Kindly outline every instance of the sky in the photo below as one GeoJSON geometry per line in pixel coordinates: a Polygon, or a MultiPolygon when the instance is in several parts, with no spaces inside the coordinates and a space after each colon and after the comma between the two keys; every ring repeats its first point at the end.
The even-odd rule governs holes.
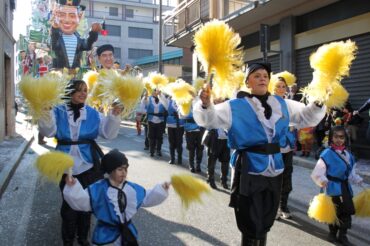
{"type": "Polygon", "coordinates": [[[31,0],[17,0],[16,3],[16,8],[14,12],[13,27],[13,36],[17,41],[19,37],[19,34],[26,34],[27,27],[31,22],[31,10],[32,12],[31,4],[31,0]]]}

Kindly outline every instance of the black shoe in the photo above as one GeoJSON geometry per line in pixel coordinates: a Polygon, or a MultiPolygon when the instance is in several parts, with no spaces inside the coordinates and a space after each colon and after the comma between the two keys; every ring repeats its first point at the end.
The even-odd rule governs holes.
{"type": "Polygon", "coordinates": [[[195,170],[196,171],[194,172],[201,173],[201,167],[199,166],[197,166],[195,170]]]}
{"type": "Polygon", "coordinates": [[[339,234],[337,242],[338,241],[341,245],[345,246],[349,246],[352,245],[349,241],[346,235],[340,234],[339,234]]]}
{"type": "Polygon", "coordinates": [[[229,189],[229,187],[227,183],[228,182],[222,182],[222,187],[227,190],[229,189]]]}
{"type": "Polygon", "coordinates": [[[212,189],[217,189],[217,187],[214,181],[210,181],[209,184],[212,189]]]}
{"type": "Polygon", "coordinates": [[[162,156],[162,154],[159,150],[157,153],[157,156],[162,156]]]}
{"type": "Polygon", "coordinates": [[[78,241],[78,244],[82,246],[90,246],[90,243],[86,240],[82,240],[84,241],[78,241]]]}
{"type": "Polygon", "coordinates": [[[154,157],[154,153],[150,153],[150,156],[153,157],[154,157]]]}
{"type": "Polygon", "coordinates": [[[195,173],[195,171],[194,167],[191,167],[190,170],[190,172],[195,173]]]}
{"type": "Polygon", "coordinates": [[[281,213],[280,217],[284,219],[292,219],[292,216],[289,209],[286,207],[284,208],[282,208],[280,209],[281,213]]]}
{"type": "Polygon", "coordinates": [[[171,164],[175,164],[175,160],[172,159],[167,163],[171,164]]]}
{"type": "Polygon", "coordinates": [[[182,159],[180,158],[178,158],[177,164],[180,165],[182,165],[182,159]]]}
{"type": "Polygon", "coordinates": [[[144,147],[144,150],[149,150],[149,147],[144,147]]]}
{"type": "Polygon", "coordinates": [[[332,243],[335,243],[336,241],[336,234],[332,233],[331,231],[328,235],[327,240],[332,243]]]}

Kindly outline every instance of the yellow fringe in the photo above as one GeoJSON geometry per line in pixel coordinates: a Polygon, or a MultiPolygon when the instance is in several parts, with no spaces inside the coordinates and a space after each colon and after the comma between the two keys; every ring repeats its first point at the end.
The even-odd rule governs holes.
{"type": "Polygon", "coordinates": [[[69,155],[65,153],[58,151],[53,151],[40,155],[36,160],[35,165],[36,167],[40,173],[42,175],[51,181],[55,183],[59,183],[63,174],[68,170],[66,169],[73,167],[74,162],[72,157],[69,155]]]}
{"type": "Polygon", "coordinates": [[[88,72],[84,74],[83,79],[86,82],[89,89],[90,90],[92,90],[93,86],[94,86],[98,79],[99,73],[96,71],[91,70],[89,71],[88,72]]]}
{"type": "Polygon", "coordinates": [[[363,191],[356,195],[353,199],[354,204],[355,208],[355,216],[360,217],[370,217],[370,189],[364,189],[363,191]]]}
{"type": "Polygon", "coordinates": [[[342,108],[348,98],[348,93],[340,83],[341,79],[349,74],[351,64],[355,57],[357,50],[356,44],[350,40],[345,41],[347,42],[339,41],[341,42],[333,42],[322,46],[314,53],[310,57],[310,62],[311,66],[314,70],[312,82],[307,87],[303,89],[303,95],[307,98],[309,102],[317,101],[325,104],[329,108],[342,108]]]}
{"type": "Polygon", "coordinates": [[[187,174],[182,174],[180,175],[173,175],[171,178],[171,183],[176,193],[180,196],[183,206],[187,209],[191,203],[198,202],[198,203],[202,203],[201,199],[201,195],[204,193],[210,193],[210,188],[208,184],[203,181],[192,176],[187,174]]]}
{"type": "MultiPolygon", "coordinates": [[[[225,22],[218,20],[213,20],[208,22],[197,31],[194,36],[195,51],[202,65],[202,67],[209,77],[212,72],[215,72],[219,78],[219,82],[221,83],[228,80],[232,73],[237,69],[243,65],[243,50],[238,47],[241,41],[240,36],[231,29],[225,22]]],[[[220,87],[224,87],[221,84],[220,87]]]]}
{"type": "Polygon", "coordinates": [[[205,79],[201,77],[197,77],[193,82],[193,85],[196,91],[197,94],[202,88],[203,88],[206,83],[206,79],[205,79]]]}
{"type": "Polygon", "coordinates": [[[156,89],[160,89],[164,87],[169,83],[168,79],[165,75],[155,72],[150,72],[148,76],[148,80],[151,85],[151,88],[156,89]]]}
{"type": "Polygon", "coordinates": [[[336,215],[336,209],[331,197],[323,193],[320,194],[315,196],[311,202],[308,211],[308,216],[313,219],[321,223],[332,224],[337,223],[338,219],[336,215]]]}
{"type": "Polygon", "coordinates": [[[19,88],[22,95],[26,100],[29,107],[29,112],[34,122],[38,121],[40,119],[48,120],[49,114],[49,110],[53,107],[61,103],[62,103],[62,97],[65,93],[65,88],[70,78],[68,75],[58,72],[48,72],[45,76],[38,78],[34,78],[29,75],[23,77],[19,84],[19,88]]]}

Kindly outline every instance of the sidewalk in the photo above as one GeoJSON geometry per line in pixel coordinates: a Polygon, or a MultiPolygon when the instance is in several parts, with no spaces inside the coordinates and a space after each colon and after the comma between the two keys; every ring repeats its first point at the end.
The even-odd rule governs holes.
{"type": "Polygon", "coordinates": [[[21,159],[23,155],[33,140],[33,134],[31,126],[25,119],[25,115],[21,113],[18,113],[16,119],[16,136],[7,139],[0,143],[0,198],[5,190],[21,159]]]}

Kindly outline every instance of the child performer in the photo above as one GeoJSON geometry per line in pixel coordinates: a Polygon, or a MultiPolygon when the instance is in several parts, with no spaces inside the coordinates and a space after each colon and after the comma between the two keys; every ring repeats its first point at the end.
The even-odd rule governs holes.
{"type": "Polygon", "coordinates": [[[114,148],[102,158],[102,170],[109,175],[108,178],[103,179],[92,184],[85,190],[76,178],[65,177],[66,186],[63,191],[64,198],[73,209],[87,212],[90,211],[96,216],[97,222],[92,238],[93,243],[99,245],[104,245],[113,243],[113,245],[138,245],[137,240],[138,233],[131,219],[140,207],[146,207],[155,206],[163,202],[168,196],[169,183],[157,184],[152,190],[146,190],[141,186],[126,180],[128,171],[129,164],[125,155],[114,148]]]}
{"type": "Polygon", "coordinates": [[[349,139],[343,126],[334,126],[329,133],[329,147],[322,152],[318,161],[311,175],[312,178],[317,185],[324,188],[325,186],[327,195],[331,196],[336,208],[336,212],[339,224],[329,225],[329,230],[330,232],[328,237],[329,241],[333,242],[336,240],[344,245],[350,245],[346,235],[349,228],[351,228],[351,217],[355,212],[354,205],[352,199],[353,194],[351,186],[349,183],[362,184],[362,179],[355,171],[355,163],[353,155],[346,149],[349,139]]]}

